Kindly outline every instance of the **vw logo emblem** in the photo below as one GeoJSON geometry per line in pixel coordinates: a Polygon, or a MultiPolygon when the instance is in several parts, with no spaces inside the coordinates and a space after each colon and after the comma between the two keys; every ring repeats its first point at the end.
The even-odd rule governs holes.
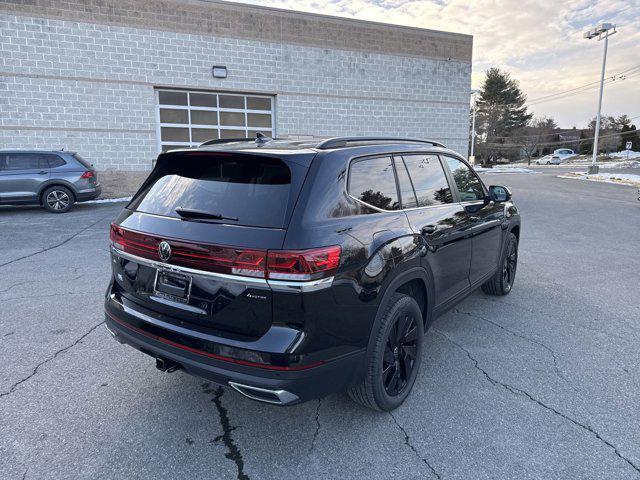
{"type": "Polygon", "coordinates": [[[165,261],[165,262],[169,260],[171,256],[171,248],[169,244],[165,241],[161,241],[158,246],[158,253],[161,260],[165,261]]]}

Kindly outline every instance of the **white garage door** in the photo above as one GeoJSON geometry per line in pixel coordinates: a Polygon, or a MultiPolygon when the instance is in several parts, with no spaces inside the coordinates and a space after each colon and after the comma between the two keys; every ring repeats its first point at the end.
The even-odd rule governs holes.
{"type": "Polygon", "coordinates": [[[159,150],[161,151],[198,145],[205,141],[215,139],[255,137],[256,132],[261,132],[270,137],[274,137],[274,97],[249,94],[239,94],[199,91],[156,89],[159,150]]]}

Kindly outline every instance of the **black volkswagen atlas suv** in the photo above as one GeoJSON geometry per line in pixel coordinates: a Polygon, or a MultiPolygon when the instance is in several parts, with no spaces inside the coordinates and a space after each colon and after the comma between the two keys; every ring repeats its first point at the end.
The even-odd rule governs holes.
{"type": "Polygon", "coordinates": [[[424,334],[434,319],[478,287],[493,295],[505,295],[512,289],[517,263],[520,217],[507,187],[486,187],[464,158],[434,141],[410,139],[348,137],[312,142],[273,140],[259,135],[255,141],[248,139],[210,141],[197,148],[162,152],[148,178],[110,227],[112,275],[105,302],[106,326],[115,338],[155,358],[158,369],[165,371],[181,370],[233,388],[251,399],[281,405],[294,404],[344,390],[356,401],[368,407],[387,411],[398,407],[411,392],[424,354],[424,334]]]}

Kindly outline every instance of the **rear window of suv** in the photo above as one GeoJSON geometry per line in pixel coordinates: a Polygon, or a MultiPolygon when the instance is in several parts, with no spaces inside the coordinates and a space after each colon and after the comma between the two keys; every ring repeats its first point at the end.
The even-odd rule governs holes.
{"type": "Polygon", "coordinates": [[[182,155],[170,154],[168,158],[161,160],[144,187],[129,204],[128,208],[140,212],[170,217],[181,218],[176,209],[194,210],[227,217],[216,221],[236,225],[275,228],[284,228],[288,209],[297,197],[299,186],[292,188],[292,173],[288,164],[278,158],[231,154],[187,154],[182,155]]]}
{"type": "Polygon", "coordinates": [[[80,156],[79,154],[75,153],[74,152],[73,156],[81,165],[88,169],[92,169],[92,164],[80,156]]]}

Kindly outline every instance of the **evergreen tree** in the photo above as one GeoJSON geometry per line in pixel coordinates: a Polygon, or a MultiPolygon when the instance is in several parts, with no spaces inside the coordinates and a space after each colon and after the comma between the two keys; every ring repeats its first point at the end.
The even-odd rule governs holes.
{"type": "Polygon", "coordinates": [[[619,130],[623,130],[623,127],[630,127],[631,125],[631,119],[625,114],[621,115],[615,119],[615,122],[619,130]]]}
{"type": "Polygon", "coordinates": [[[534,116],[528,113],[525,105],[526,97],[520,88],[517,80],[511,78],[507,72],[503,72],[497,68],[491,68],[487,72],[477,103],[477,128],[480,135],[485,135],[485,140],[489,143],[507,136],[515,130],[526,126],[534,116]]]}

